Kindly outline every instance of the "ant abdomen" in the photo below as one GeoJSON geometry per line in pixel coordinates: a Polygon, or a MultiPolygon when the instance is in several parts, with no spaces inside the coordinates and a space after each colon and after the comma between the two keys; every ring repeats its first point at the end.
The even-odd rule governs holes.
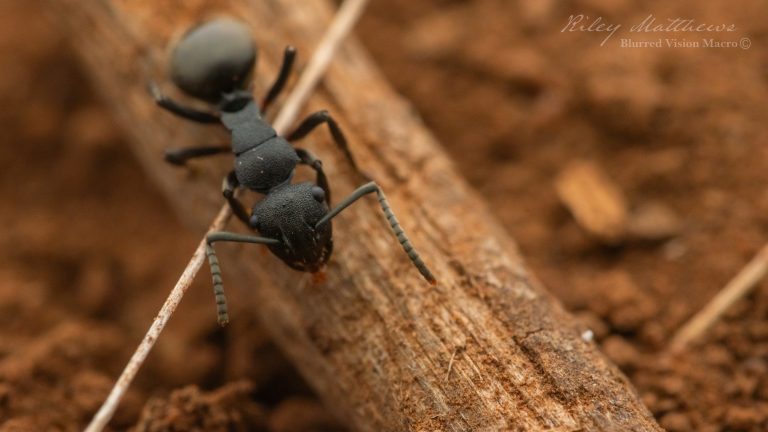
{"type": "Polygon", "coordinates": [[[220,101],[223,94],[231,93],[236,90],[245,88],[250,79],[257,56],[256,48],[252,40],[250,32],[246,26],[232,19],[221,18],[198,25],[186,33],[173,50],[170,66],[172,79],[177,86],[191,96],[213,103],[220,101]]]}

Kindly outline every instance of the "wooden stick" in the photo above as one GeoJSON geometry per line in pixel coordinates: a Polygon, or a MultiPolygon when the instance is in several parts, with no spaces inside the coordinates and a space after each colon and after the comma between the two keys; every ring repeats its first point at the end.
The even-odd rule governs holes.
{"type": "Polygon", "coordinates": [[[692,342],[700,337],[709,330],[714,323],[736,302],[748,294],[765,275],[768,270],[768,243],[755,256],[711,301],[681,327],[671,340],[668,350],[673,353],[682,351],[692,342]]]}
{"type": "MultiPolygon", "coordinates": [[[[515,246],[477,195],[470,189],[410,107],[396,95],[357,44],[346,42],[325,75],[323,91],[314,92],[311,109],[329,108],[345,132],[358,164],[383,188],[404,229],[440,282],[434,288],[423,280],[393,237],[374,197],[357,202],[334,220],[334,254],[328,265],[325,282],[314,286],[310,275],[291,270],[278,259],[252,246],[222,248],[221,263],[228,285],[248,287],[247,295],[235,300],[249,304],[238,313],[254,313],[335,416],[357,431],[406,430],[660,430],[625,378],[599,352],[594,344],[583,341],[573,320],[525,268],[515,246]]],[[[260,66],[272,67],[287,42],[303,52],[321,38],[333,13],[326,0],[211,0],[204,2],[134,0],[130,2],[111,0],[56,0],[56,4],[97,88],[122,124],[141,163],[187,220],[194,224],[204,224],[221,201],[216,183],[227,168],[206,160],[205,169],[222,171],[198,181],[162,165],[162,148],[210,142],[215,136],[202,133],[201,127],[159,117],[138,84],[142,70],[135,66],[137,53],[160,58],[159,41],[170,40],[169,27],[185,28],[211,12],[229,13],[249,23],[263,49],[260,66]]],[[[323,130],[300,144],[321,156],[336,196],[346,196],[360,184],[357,176],[323,130]]]]}
{"type": "MultiPolygon", "coordinates": [[[[232,214],[229,205],[225,204],[220,210],[193,254],[189,262],[154,320],[145,336],[132,356],[103,404],[97,412],[88,426],[86,432],[101,432],[112,417],[129,386],[143,364],[155,343],[203,264],[205,256],[206,236],[210,233],[223,230],[232,214]]],[[[279,114],[274,125],[277,132],[282,135],[290,124],[294,122],[301,106],[305,103],[346,35],[349,33],[365,7],[367,0],[346,0],[324,38],[320,43],[301,78],[299,86],[295,87],[279,114]]]]}

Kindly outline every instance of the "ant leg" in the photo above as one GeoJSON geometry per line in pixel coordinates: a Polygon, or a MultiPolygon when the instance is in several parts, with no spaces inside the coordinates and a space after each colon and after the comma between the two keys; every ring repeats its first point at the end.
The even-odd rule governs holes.
{"type": "Polygon", "coordinates": [[[156,83],[150,81],[149,90],[158,106],[178,116],[188,120],[206,124],[215,123],[219,123],[220,119],[218,115],[193,109],[182,105],[163,95],[156,83]]]}
{"type": "Polygon", "coordinates": [[[296,48],[289,45],[285,49],[281,68],[275,81],[263,100],[260,108],[262,113],[266,111],[271,104],[277,97],[283,89],[288,79],[296,56],[296,48]]]}
{"type": "Polygon", "coordinates": [[[350,196],[345,199],[319,221],[314,228],[317,228],[337,215],[346,208],[365,195],[376,191],[381,208],[385,215],[389,223],[391,228],[404,250],[421,274],[429,283],[434,285],[437,283],[435,278],[412,245],[402,229],[389,204],[382,190],[375,182],[372,181],[356,189],[350,196]]]}
{"type": "Polygon", "coordinates": [[[228,323],[229,319],[227,307],[227,303],[223,288],[223,283],[221,275],[221,271],[216,253],[213,247],[213,243],[217,241],[242,242],[264,244],[279,244],[278,240],[260,237],[244,235],[228,232],[219,231],[208,234],[206,238],[206,255],[208,259],[214,287],[214,291],[217,308],[217,318],[219,325],[224,326],[228,323]]]}
{"type": "Polygon", "coordinates": [[[248,226],[250,227],[249,221],[250,216],[244,205],[234,196],[234,192],[240,185],[234,170],[225,177],[222,183],[222,193],[227,201],[235,216],[248,226]]]}
{"type": "Polygon", "coordinates": [[[176,149],[170,149],[165,151],[164,157],[165,161],[171,164],[180,166],[185,164],[188,159],[197,158],[229,152],[232,149],[228,146],[209,146],[207,147],[195,147],[176,149]]]}
{"type": "Polygon", "coordinates": [[[297,127],[295,131],[289,134],[286,138],[289,141],[300,140],[321,124],[326,123],[337,146],[340,148],[351,165],[365,180],[370,180],[358,167],[349,149],[347,141],[343,133],[337,123],[331,116],[327,110],[322,110],[310,115],[297,127]]]}
{"type": "Polygon", "coordinates": [[[322,161],[317,158],[316,156],[306,149],[296,148],[295,150],[299,158],[301,163],[310,166],[316,173],[316,183],[325,193],[325,198],[326,204],[330,205],[331,201],[331,194],[330,187],[322,166],[322,161]]]}

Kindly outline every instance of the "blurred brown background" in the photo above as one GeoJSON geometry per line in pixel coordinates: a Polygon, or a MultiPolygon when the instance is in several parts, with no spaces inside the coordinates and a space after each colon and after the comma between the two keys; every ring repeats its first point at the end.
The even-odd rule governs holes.
{"type": "MultiPolygon", "coordinates": [[[[768,240],[768,91],[768,6],[762,1],[665,2],[520,0],[373,1],[356,32],[395,87],[412,101],[472,184],[480,190],[516,240],[535,273],[556,296],[591,329],[606,354],[623,369],[663,427],[673,431],[768,430],[768,282],[762,282],[748,298],[735,305],[701,342],[676,358],[658,356],[676,329],[703,306],[768,240]],[[571,216],[555,188],[576,161],[585,161],[623,196],[627,222],[644,228],[608,241],[571,216]],[[709,24],[735,24],[736,32],[631,34],[628,29],[651,14],[660,22],[679,17],[709,24]],[[621,38],[643,40],[750,39],[750,48],[620,48],[621,38]],[[572,14],[623,26],[602,46],[606,33],[562,31],[572,14]]],[[[45,15],[39,2],[0,2],[0,186],[4,198],[0,221],[0,430],[79,430],[95,411],[194,249],[200,233],[186,231],[139,168],[52,18],[45,15]]],[[[243,311],[226,331],[216,328],[207,277],[201,276],[155,349],[113,424],[118,429],[159,430],[172,424],[181,431],[196,426],[209,430],[343,430],[316,401],[308,388],[243,311]]]]}

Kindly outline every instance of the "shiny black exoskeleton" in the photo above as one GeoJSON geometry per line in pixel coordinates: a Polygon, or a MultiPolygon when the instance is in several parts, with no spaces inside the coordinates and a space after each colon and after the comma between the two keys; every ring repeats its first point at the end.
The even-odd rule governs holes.
{"type": "Polygon", "coordinates": [[[174,83],[187,94],[207,102],[217,108],[217,112],[205,112],[184,106],[166,97],[153,84],[152,91],[158,105],[182,118],[201,123],[219,123],[231,132],[231,145],[188,148],[167,151],[165,157],[169,163],[183,165],[188,159],[229,152],[235,153],[234,170],[224,179],[223,192],[238,217],[247,223],[248,213],[233,197],[234,190],[240,185],[267,195],[274,187],[289,183],[297,163],[307,164],[318,173],[318,183],[328,194],[327,181],[319,160],[306,150],[293,148],[288,141],[299,140],[321,124],[327,124],[335,141],[355,169],[358,169],[348,149],[346,139],[337,124],[327,111],[320,111],[307,117],[294,132],[285,137],[277,136],[276,131],[262,118],[262,114],[282,91],[290,73],[297,51],[292,47],[287,47],[278,77],[259,106],[247,88],[257,59],[257,50],[251,39],[250,33],[244,25],[231,19],[219,19],[198,25],[186,33],[171,54],[170,72],[174,83]]]}
{"type": "Polygon", "coordinates": [[[412,246],[391,210],[384,194],[375,182],[366,182],[331,211],[330,206],[330,188],[319,159],[306,150],[292,147],[288,142],[303,138],[320,124],[327,124],[334,140],[355,170],[360,172],[348,148],[345,137],[332,117],[325,110],[310,115],[289,135],[281,138],[261,116],[283,89],[295,58],[296,50],[287,46],[279,75],[259,106],[247,88],[257,59],[257,52],[247,28],[241,23],[228,19],[219,19],[198,25],[185,34],[173,51],[171,59],[171,74],[173,82],[188,95],[207,102],[216,108],[217,112],[205,112],[184,106],[162,95],[156,85],[150,88],[159,106],[181,117],[201,123],[220,123],[231,132],[230,146],[195,147],[166,151],[166,161],[182,166],[188,159],[232,151],[235,157],[234,168],[223,180],[223,193],[235,215],[262,236],[245,235],[229,232],[214,232],[207,236],[207,253],[212,272],[220,323],[225,324],[228,320],[218,260],[212,245],[219,241],[243,242],[265,244],[272,252],[293,269],[314,273],[320,271],[330,257],[333,247],[331,219],[362,196],[375,192],[393,231],[409,257],[420,272],[432,284],[436,280],[412,246]],[[266,195],[249,213],[233,192],[241,186],[266,195]],[[297,164],[306,164],[316,172],[316,183],[290,184],[297,164]]]}

